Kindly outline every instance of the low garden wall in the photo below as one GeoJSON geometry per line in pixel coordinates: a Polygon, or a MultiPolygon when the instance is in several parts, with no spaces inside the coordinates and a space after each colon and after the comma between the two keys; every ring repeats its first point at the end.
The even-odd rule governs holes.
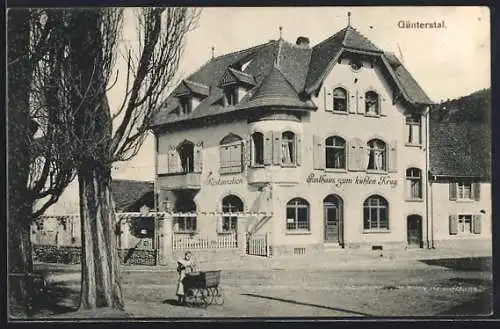
{"type": "MultiPolygon", "coordinates": [[[[59,247],[51,245],[33,245],[33,261],[36,262],[70,264],[79,264],[81,259],[81,248],[79,247],[61,246],[59,247]]],[[[151,249],[150,250],[140,249],[120,249],[119,254],[121,263],[125,265],[156,265],[156,251],[151,249]]]]}

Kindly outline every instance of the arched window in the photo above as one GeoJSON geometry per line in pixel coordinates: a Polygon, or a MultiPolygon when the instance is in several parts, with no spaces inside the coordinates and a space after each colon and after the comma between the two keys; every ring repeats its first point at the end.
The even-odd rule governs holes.
{"type": "Polygon", "coordinates": [[[285,164],[294,164],[295,162],[295,135],[292,131],[287,131],[282,133],[282,163],[285,164]]]}
{"type": "Polygon", "coordinates": [[[220,174],[236,173],[240,173],[243,168],[243,158],[242,139],[237,135],[231,133],[223,138],[220,143],[220,174]]]}
{"type": "Polygon", "coordinates": [[[382,197],[378,195],[373,195],[366,199],[363,206],[364,210],[363,215],[363,226],[365,230],[378,229],[389,229],[389,213],[388,204],[386,200],[382,197]]]}
{"type": "Polygon", "coordinates": [[[194,144],[189,141],[185,141],[179,145],[177,149],[180,159],[183,173],[189,173],[194,171],[194,144]]]}
{"type": "Polygon", "coordinates": [[[332,136],[327,138],[325,142],[325,150],[326,168],[345,169],[346,167],[346,159],[345,155],[346,151],[346,145],[345,140],[340,137],[336,136],[332,136]]]}
{"type": "Polygon", "coordinates": [[[382,141],[378,139],[374,139],[367,142],[368,150],[368,165],[367,170],[387,170],[387,165],[386,144],[382,141]]]}
{"type": "Polygon", "coordinates": [[[182,195],[176,200],[174,212],[178,213],[182,213],[182,215],[176,216],[174,219],[174,230],[177,232],[196,232],[197,228],[196,205],[191,196],[187,195],[182,195]]]}
{"type": "Polygon", "coordinates": [[[365,110],[367,114],[371,114],[378,115],[379,113],[379,96],[376,92],[372,91],[369,91],[365,93],[365,110]]]}
{"type": "Polygon", "coordinates": [[[303,230],[310,231],[309,208],[309,203],[305,200],[301,198],[294,198],[287,203],[287,207],[286,212],[287,215],[286,220],[286,226],[287,230],[291,231],[298,230],[303,230]]]}
{"type": "Polygon", "coordinates": [[[406,180],[407,184],[406,188],[407,198],[410,199],[422,199],[422,174],[420,169],[416,168],[408,168],[406,171],[406,180]]]}
{"type": "Polygon", "coordinates": [[[346,112],[347,110],[347,93],[345,89],[338,87],[340,88],[335,88],[333,91],[333,110],[336,111],[346,112]]]}
{"type": "Polygon", "coordinates": [[[243,203],[241,199],[234,195],[229,195],[223,198],[222,204],[222,208],[223,214],[222,219],[222,232],[233,232],[237,231],[237,213],[243,212],[243,203]]]}
{"type": "Polygon", "coordinates": [[[264,137],[262,133],[258,132],[254,132],[252,135],[253,151],[252,157],[253,161],[253,165],[264,165],[264,137]]]}

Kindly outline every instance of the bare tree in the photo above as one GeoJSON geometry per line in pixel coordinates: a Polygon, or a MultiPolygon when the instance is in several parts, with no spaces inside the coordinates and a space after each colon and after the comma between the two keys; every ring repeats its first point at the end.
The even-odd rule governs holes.
{"type": "Polygon", "coordinates": [[[63,78],[71,88],[70,94],[74,120],[73,130],[79,186],[82,239],[82,283],[80,307],[84,309],[103,307],[123,309],[124,303],[120,285],[119,264],[115,210],[110,188],[112,162],[125,161],[136,155],[146,136],[148,125],[159,110],[165,99],[167,90],[170,86],[177,71],[186,35],[194,27],[199,15],[199,10],[177,7],[173,8],[141,8],[137,13],[139,32],[139,48],[137,52],[128,51],[126,90],[121,105],[114,114],[109,106],[106,94],[117,52],[116,46],[122,22],[123,14],[122,9],[73,10],[69,26],[70,43],[69,56],[71,64],[67,75],[63,78]],[[119,121],[113,135],[113,120],[119,121]]]}
{"type": "Polygon", "coordinates": [[[10,280],[8,285],[11,304],[26,304],[28,316],[31,310],[29,300],[33,293],[28,274],[33,271],[32,248],[30,237],[30,225],[49,207],[56,202],[66,186],[71,182],[75,175],[74,165],[71,160],[71,146],[58,117],[59,105],[51,95],[58,92],[58,83],[52,83],[58,79],[53,68],[59,65],[54,56],[56,50],[54,40],[61,26],[57,17],[43,10],[15,9],[8,12],[8,105],[7,109],[8,135],[8,220],[9,239],[8,268],[10,274],[25,274],[24,280],[10,280]],[[45,131],[40,138],[36,138],[36,133],[41,130],[45,131]]]}

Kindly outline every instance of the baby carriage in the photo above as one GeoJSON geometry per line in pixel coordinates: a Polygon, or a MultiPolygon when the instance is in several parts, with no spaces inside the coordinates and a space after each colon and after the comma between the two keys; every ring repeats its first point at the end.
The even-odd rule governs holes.
{"type": "Polygon", "coordinates": [[[223,305],[224,301],[221,287],[219,287],[221,270],[217,270],[213,271],[203,271],[187,273],[183,281],[185,296],[185,303],[189,306],[206,308],[209,304],[223,305]]]}

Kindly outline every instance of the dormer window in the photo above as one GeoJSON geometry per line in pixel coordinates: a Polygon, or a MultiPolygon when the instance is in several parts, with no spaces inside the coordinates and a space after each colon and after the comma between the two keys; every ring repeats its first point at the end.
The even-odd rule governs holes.
{"type": "Polygon", "coordinates": [[[186,96],[179,98],[180,106],[180,114],[182,115],[186,115],[192,112],[192,105],[191,98],[187,96],[186,96]]]}
{"type": "Polygon", "coordinates": [[[225,105],[236,105],[238,101],[238,92],[236,87],[234,86],[230,86],[232,87],[226,87],[224,91],[224,97],[225,105]]]}

